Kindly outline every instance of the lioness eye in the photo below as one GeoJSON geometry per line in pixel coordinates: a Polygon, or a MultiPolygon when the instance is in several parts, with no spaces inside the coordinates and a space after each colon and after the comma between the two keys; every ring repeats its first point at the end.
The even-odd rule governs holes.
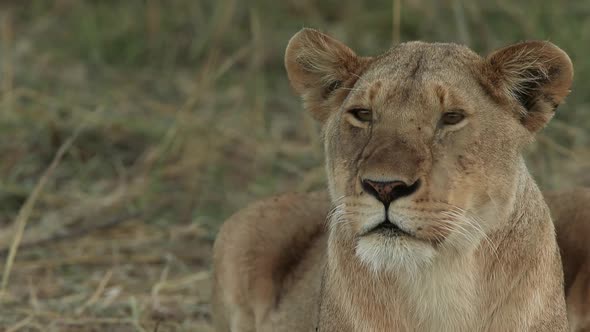
{"type": "Polygon", "coordinates": [[[349,111],[356,119],[362,122],[368,122],[372,121],[372,114],[371,110],[366,109],[362,109],[358,108],[360,109],[353,109],[349,111]]]}
{"type": "Polygon", "coordinates": [[[457,124],[462,121],[465,117],[463,113],[455,111],[451,112],[447,112],[442,115],[442,119],[441,120],[444,125],[452,125],[457,124]]]}

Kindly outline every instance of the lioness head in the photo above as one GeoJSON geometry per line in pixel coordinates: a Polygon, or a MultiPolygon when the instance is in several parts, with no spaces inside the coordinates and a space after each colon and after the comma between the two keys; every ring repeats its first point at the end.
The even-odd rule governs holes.
{"type": "Polygon", "coordinates": [[[302,97],[306,108],[322,124],[330,194],[335,208],[330,219],[332,231],[354,248],[356,255],[373,269],[420,267],[433,262],[440,256],[448,256],[474,249],[493,231],[503,226],[512,211],[520,178],[528,175],[520,151],[550,119],[569,91],[573,75],[572,63],[566,53],[551,43],[539,41],[524,42],[500,49],[483,58],[466,47],[454,44],[413,42],[399,44],[378,57],[360,57],[340,42],[315,30],[303,29],[291,39],[287,48],[285,62],[291,84],[302,97]]]}

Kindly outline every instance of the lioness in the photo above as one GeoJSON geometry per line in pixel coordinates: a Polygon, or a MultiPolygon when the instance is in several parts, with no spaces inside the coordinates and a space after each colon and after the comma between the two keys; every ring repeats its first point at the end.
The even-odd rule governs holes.
{"type": "Polygon", "coordinates": [[[462,45],[418,42],[403,43],[376,57],[359,57],[345,45],[317,31],[304,28],[290,40],[284,60],[291,84],[304,100],[305,108],[323,125],[330,204],[320,196],[308,198],[304,210],[298,206],[303,197],[289,194],[256,204],[233,216],[222,226],[214,247],[214,318],[217,331],[567,331],[561,262],[547,205],[525,166],[521,151],[552,116],[569,91],[574,69],[565,52],[549,42],[526,42],[502,48],[483,58],[462,45]],[[331,206],[325,231],[323,214],[331,206]]]}

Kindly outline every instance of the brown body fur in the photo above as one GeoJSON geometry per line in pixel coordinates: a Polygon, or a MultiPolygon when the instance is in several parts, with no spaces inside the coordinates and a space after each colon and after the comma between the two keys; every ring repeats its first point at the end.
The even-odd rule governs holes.
{"type": "Polygon", "coordinates": [[[526,168],[520,151],[549,120],[569,90],[573,72],[569,57],[557,47],[547,42],[523,42],[497,51],[484,59],[463,46],[451,44],[403,43],[378,58],[359,57],[341,43],[316,31],[304,29],[292,38],[287,49],[285,63],[293,87],[302,96],[306,109],[323,124],[329,197],[292,195],[261,202],[234,216],[222,227],[215,245],[214,318],[219,332],[266,331],[567,331],[561,260],[548,207],[526,168]]]}
{"type": "Polygon", "coordinates": [[[288,194],[261,201],[241,211],[224,223],[215,242],[214,253],[215,273],[213,303],[214,322],[217,331],[276,331],[276,325],[285,331],[309,331],[300,324],[309,324],[317,319],[316,315],[318,307],[317,296],[320,286],[319,282],[325,261],[325,249],[326,241],[325,218],[329,209],[330,203],[327,194],[317,193],[309,195],[288,194]]]}
{"type": "MultiPolygon", "coordinates": [[[[257,302],[264,308],[257,311],[266,312],[265,317],[277,317],[282,315],[282,319],[274,318],[268,320],[269,330],[273,330],[272,324],[284,324],[285,330],[298,331],[309,331],[317,322],[319,293],[317,280],[321,278],[325,262],[325,249],[327,237],[324,227],[330,204],[328,194],[317,193],[313,194],[291,194],[265,200],[239,212],[224,224],[216,244],[216,256],[217,275],[231,279],[226,281],[215,278],[217,292],[234,294],[236,306],[235,311],[242,311],[244,319],[254,322],[254,308],[253,303],[257,302]],[[291,287],[293,280],[286,285],[280,284],[286,278],[278,279],[272,277],[287,272],[283,269],[278,273],[272,270],[273,265],[256,259],[256,253],[271,251],[284,251],[286,246],[307,246],[303,255],[297,256],[298,260],[288,260],[291,265],[292,278],[307,274],[308,280],[302,278],[297,286],[302,288],[313,285],[307,292],[291,287]],[[235,283],[246,280],[248,275],[239,270],[247,266],[249,271],[257,271],[265,276],[267,285],[262,285],[263,292],[258,292],[243,285],[235,285],[235,283]],[[285,232],[280,234],[287,236],[298,233],[296,237],[277,242],[269,239],[260,238],[259,229],[275,229],[278,227],[285,232]],[[287,296],[294,299],[288,302],[291,308],[285,308],[278,314],[272,306],[276,303],[268,299],[284,301],[287,296]],[[289,325],[288,314],[304,318],[295,325],[289,325]],[[249,262],[246,266],[231,264],[226,271],[224,262],[229,260],[236,262],[249,262]],[[244,246],[242,242],[249,239],[261,240],[244,246]],[[267,300],[251,301],[264,296],[267,300]],[[325,234],[316,234],[316,227],[325,234]],[[239,292],[232,291],[232,286],[239,288],[239,292]],[[273,294],[267,296],[267,290],[273,290],[273,294]],[[309,304],[303,306],[306,297],[309,304]],[[294,245],[291,241],[301,241],[294,245]],[[230,247],[225,242],[234,243],[230,247]],[[281,248],[276,248],[276,244],[281,244],[281,248]],[[308,297],[309,293],[316,295],[308,297]]],[[[561,251],[565,277],[565,286],[568,318],[571,332],[590,332],[590,248],[587,243],[590,238],[590,189],[579,188],[574,190],[555,191],[544,193],[545,199],[550,208],[556,228],[558,243],[561,251]]],[[[218,331],[229,331],[226,316],[230,315],[221,303],[215,303],[214,308],[218,331]]],[[[213,298],[219,300],[219,294],[213,298]]]]}
{"type": "MultiPolygon", "coordinates": [[[[327,194],[316,193],[312,194],[289,194],[265,200],[237,213],[224,224],[216,244],[216,251],[215,262],[218,267],[216,275],[230,280],[215,279],[217,292],[235,296],[234,316],[237,312],[252,324],[251,331],[276,331],[281,329],[272,326],[285,326],[284,331],[312,331],[317,323],[320,296],[319,283],[324,267],[327,235],[324,227],[330,204],[327,194]],[[293,246],[308,246],[296,260],[288,260],[292,265],[291,278],[306,275],[293,288],[294,280],[289,280],[287,285],[282,285],[280,280],[273,278],[277,273],[271,269],[273,265],[254,258],[261,252],[283,251],[297,241],[301,241],[293,246]],[[266,282],[261,291],[235,284],[247,280],[250,275],[243,272],[244,267],[256,272],[266,282]],[[297,233],[296,237],[284,239],[278,243],[260,236],[259,229],[278,229],[285,231],[284,236],[297,233]],[[264,312],[265,322],[255,326],[254,311],[264,312]],[[274,307],[277,299],[288,304],[279,311],[274,307]],[[243,241],[255,240],[243,247],[243,241]],[[244,263],[227,265],[227,261],[244,263]],[[317,229],[322,229],[322,234],[316,234],[317,229]],[[254,303],[259,303],[260,309],[256,309],[254,303]],[[298,318],[289,320],[290,315],[298,318]],[[275,292],[268,296],[270,290],[275,292]]],[[[571,332],[590,332],[590,250],[588,246],[590,235],[590,189],[581,189],[543,193],[555,222],[559,246],[562,253],[565,276],[565,286],[570,327],[571,332]]],[[[217,331],[231,331],[225,323],[230,314],[222,303],[214,303],[214,312],[217,331]]],[[[213,297],[219,302],[220,293],[213,297]]]]}
{"type": "Polygon", "coordinates": [[[566,299],[569,324],[571,332],[590,332],[590,200],[590,188],[579,188],[574,190],[550,192],[544,194],[551,211],[557,232],[557,238],[563,262],[566,299]]]}

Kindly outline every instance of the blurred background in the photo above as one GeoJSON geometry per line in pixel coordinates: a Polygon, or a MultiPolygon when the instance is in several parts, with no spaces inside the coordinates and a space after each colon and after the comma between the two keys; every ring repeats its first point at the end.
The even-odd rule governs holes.
{"type": "Polygon", "coordinates": [[[590,184],[590,1],[352,0],[249,0],[123,0],[0,0],[0,274],[0,331],[209,331],[210,252],[217,229],[226,217],[255,199],[284,191],[308,191],[324,188],[322,149],[316,124],[302,109],[299,100],[290,90],[283,66],[283,52],[290,37],[302,27],[315,27],[347,43],[361,55],[376,55],[397,42],[411,40],[463,42],[484,55],[495,48],[526,39],[548,39],[564,49],[573,60],[576,76],[572,92],[551,123],[527,151],[528,164],[542,188],[551,189],[590,184]]]}

